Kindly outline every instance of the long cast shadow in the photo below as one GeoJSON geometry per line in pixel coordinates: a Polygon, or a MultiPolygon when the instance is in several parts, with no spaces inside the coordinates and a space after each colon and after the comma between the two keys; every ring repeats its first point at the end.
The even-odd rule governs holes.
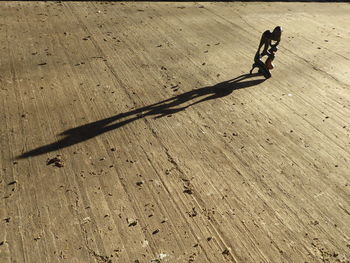
{"type": "Polygon", "coordinates": [[[126,112],[118,114],[114,116],[90,123],[64,131],[60,135],[65,137],[53,143],[42,146],[24,153],[17,157],[18,159],[31,157],[58,150],[87,140],[104,133],[121,127],[136,120],[144,118],[148,116],[154,116],[154,118],[159,118],[182,111],[189,107],[202,102],[226,96],[230,94],[235,90],[250,87],[262,83],[265,79],[246,80],[246,79],[260,74],[244,74],[233,79],[219,83],[215,85],[199,88],[150,105],[126,112]]]}

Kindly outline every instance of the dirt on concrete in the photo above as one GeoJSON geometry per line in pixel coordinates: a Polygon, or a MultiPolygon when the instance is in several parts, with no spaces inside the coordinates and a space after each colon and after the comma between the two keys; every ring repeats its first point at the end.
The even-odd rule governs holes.
{"type": "Polygon", "coordinates": [[[132,263],[161,262],[253,262],[350,262],[350,44],[350,5],[346,3],[271,3],[109,2],[14,2],[0,2],[0,262],[128,262],[132,263]],[[284,29],[271,78],[266,80],[258,74],[248,75],[262,32],[278,25],[284,29]]]}

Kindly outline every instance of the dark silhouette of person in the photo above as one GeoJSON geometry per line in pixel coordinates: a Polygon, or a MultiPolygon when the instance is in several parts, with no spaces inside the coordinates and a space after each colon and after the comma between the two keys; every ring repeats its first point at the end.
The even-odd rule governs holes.
{"type": "Polygon", "coordinates": [[[265,78],[270,78],[271,76],[270,70],[274,68],[274,66],[272,63],[275,57],[275,53],[277,52],[279,43],[281,42],[282,29],[280,26],[276,26],[273,31],[267,30],[263,33],[260,41],[259,46],[254,58],[254,63],[251,70],[250,69],[250,73],[251,75],[253,71],[256,66],[259,70],[258,72],[263,74],[265,78]],[[268,56],[264,64],[261,59],[266,55],[268,56]],[[260,54],[260,51],[263,46],[263,50],[260,54]],[[274,41],[274,43],[271,42],[274,41]]]}

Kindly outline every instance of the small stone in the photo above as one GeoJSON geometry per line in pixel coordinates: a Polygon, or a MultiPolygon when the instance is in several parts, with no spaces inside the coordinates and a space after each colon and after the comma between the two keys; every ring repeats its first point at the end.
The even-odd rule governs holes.
{"type": "Polygon", "coordinates": [[[137,225],[137,221],[135,221],[131,223],[127,226],[132,227],[137,225]]]}
{"type": "Polygon", "coordinates": [[[183,193],[190,194],[190,195],[194,193],[193,192],[191,189],[185,189],[183,192],[183,193]]]}
{"type": "Polygon", "coordinates": [[[197,216],[197,210],[196,212],[195,208],[194,206],[190,212],[187,212],[190,217],[193,217],[197,216]]]}
{"type": "Polygon", "coordinates": [[[15,180],[10,182],[9,181],[8,185],[13,185],[17,183],[17,181],[15,180]]]}
{"type": "Polygon", "coordinates": [[[144,182],[142,181],[138,181],[140,182],[136,182],[137,187],[138,186],[142,186],[144,182]]]}
{"type": "Polygon", "coordinates": [[[153,234],[151,235],[154,235],[158,233],[159,233],[159,231],[161,230],[157,229],[151,233],[153,234]]]}
{"type": "Polygon", "coordinates": [[[222,253],[224,255],[229,255],[230,253],[229,249],[226,248],[222,253]]]}
{"type": "Polygon", "coordinates": [[[64,166],[63,163],[63,162],[59,155],[58,155],[55,157],[47,160],[47,165],[49,165],[53,164],[53,166],[58,167],[60,168],[64,166]]]}

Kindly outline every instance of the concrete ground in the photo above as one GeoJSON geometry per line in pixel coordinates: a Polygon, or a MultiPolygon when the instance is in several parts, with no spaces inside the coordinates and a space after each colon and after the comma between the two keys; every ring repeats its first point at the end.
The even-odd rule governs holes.
{"type": "Polygon", "coordinates": [[[0,2],[0,262],[177,262],[253,262],[350,262],[350,5],[346,3],[286,3],[94,2],[0,2]],[[248,75],[262,32],[281,25],[284,30],[271,79],[266,80],[258,74],[248,75]]]}

